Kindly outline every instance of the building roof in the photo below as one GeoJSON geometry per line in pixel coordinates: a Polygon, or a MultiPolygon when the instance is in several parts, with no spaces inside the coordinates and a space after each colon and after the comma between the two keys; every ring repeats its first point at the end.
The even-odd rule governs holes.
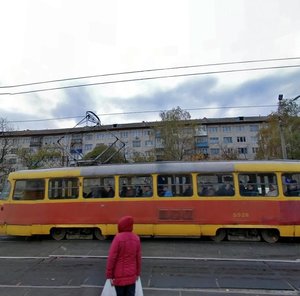
{"type": "MultiPolygon", "coordinates": [[[[33,137],[52,135],[62,136],[68,134],[88,133],[97,132],[101,132],[117,130],[123,130],[148,128],[152,128],[161,124],[161,121],[147,122],[143,121],[143,122],[134,123],[116,124],[95,126],[91,126],[71,128],[53,129],[34,130],[12,131],[5,132],[0,135],[0,137],[24,137],[28,136],[33,137]]],[[[267,117],[265,116],[261,116],[245,117],[241,116],[239,117],[217,118],[211,118],[193,119],[186,122],[195,123],[201,125],[216,125],[225,124],[258,123],[262,123],[266,121],[267,117]]]]}

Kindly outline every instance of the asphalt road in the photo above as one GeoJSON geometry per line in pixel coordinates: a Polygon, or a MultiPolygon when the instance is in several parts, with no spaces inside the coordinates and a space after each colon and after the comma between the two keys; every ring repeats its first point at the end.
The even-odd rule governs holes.
{"type": "MultiPolygon", "coordinates": [[[[145,296],[164,295],[186,296],[203,295],[300,295],[300,251],[299,242],[282,242],[272,245],[261,242],[223,242],[218,244],[213,242],[194,239],[142,239],[143,256],[142,279],[145,296]]],[[[46,239],[40,240],[10,239],[1,238],[0,243],[0,296],[7,296],[80,296],[100,296],[105,279],[104,274],[107,254],[111,241],[80,241],[74,240],[58,242],[46,239]]]]}

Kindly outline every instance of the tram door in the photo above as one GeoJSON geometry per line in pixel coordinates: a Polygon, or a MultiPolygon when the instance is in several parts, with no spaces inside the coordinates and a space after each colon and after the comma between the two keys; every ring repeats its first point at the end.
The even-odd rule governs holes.
{"type": "Polygon", "coordinates": [[[6,230],[5,211],[5,206],[7,202],[8,196],[9,198],[10,187],[10,183],[8,182],[7,181],[4,185],[2,190],[0,194],[0,235],[4,235],[6,234],[6,230]]]}
{"type": "Polygon", "coordinates": [[[0,235],[4,235],[5,234],[4,217],[4,205],[3,200],[0,200],[0,235]]]}

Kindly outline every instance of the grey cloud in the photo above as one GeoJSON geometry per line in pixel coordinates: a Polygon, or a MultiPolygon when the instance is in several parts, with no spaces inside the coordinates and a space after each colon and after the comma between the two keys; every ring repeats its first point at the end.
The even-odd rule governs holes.
{"type": "MultiPolygon", "coordinates": [[[[201,78],[188,80],[178,85],[174,88],[166,91],[156,91],[151,94],[135,96],[128,100],[122,100],[116,97],[112,100],[117,106],[121,106],[124,112],[148,110],[167,110],[179,106],[184,109],[201,108],[208,107],[212,105],[221,107],[246,106],[274,105],[274,109],[276,109],[278,94],[283,93],[285,98],[291,98],[300,94],[299,86],[300,76],[300,71],[281,74],[274,74],[251,80],[232,87],[220,88],[216,77],[201,78]]],[[[242,116],[253,115],[257,114],[266,115],[271,112],[270,108],[256,108],[249,109],[241,108],[234,111],[242,116]]],[[[220,109],[215,112],[217,117],[228,116],[233,112],[229,109],[220,109]]],[[[207,111],[203,111],[201,116],[206,116],[207,111]]]]}
{"type": "Polygon", "coordinates": [[[59,104],[52,111],[52,117],[62,117],[66,116],[70,117],[75,116],[85,116],[86,111],[93,111],[94,107],[94,102],[93,98],[86,88],[71,88],[65,91],[63,98],[59,104]]]}
{"type": "MultiPolygon", "coordinates": [[[[252,79],[240,84],[234,86],[223,88],[218,84],[220,77],[211,76],[189,79],[169,90],[157,90],[147,94],[124,98],[115,97],[108,100],[100,94],[94,95],[90,92],[88,88],[75,88],[66,90],[60,102],[55,108],[51,110],[51,114],[38,115],[34,118],[30,115],[21,113],[17,111],[11,113],[5,112],[0,108],[0,117],[5,118],[10,121],[32,120],[50,118],[74,117],[74,125],[84,118],[86,111],[91,111],[96,112],[99,105],[99,100],[101,100],[101,109],[97,112],[106,113],[111,113],[107,110],[121,109],[123,112],[146,111],[157,110],[156,113],[129,114],[125,116],[107,116],[103,117],[105,123],[108,119],[114,123],[133,122],[138,122],[144,120],[159,120],[158,113],[162,110],[167,110],[179,106],[183,109],[203,108],[211,106],[223,107],[240,106],[245,106],[274,105],[274,108],[257,108],[229,109],[202,110],[190,112],[193,118],[210,117],[215,117],[238,116],[243,116],[266,115],[276,108],[278,101],[278,95],[283,94],[285,98],[292,98],[300,95],[299,83],[300,81],[300,71],[294,71],[292,72],[285,72],[268,75],[256,79],[252,79]]],[[[56,128],[60,122],[48,121],[41,122],[19,123],[15,124],[18,129],[23,129],[27,128],[32,129],[56,128]]],[[[36,93],[34,99],[38,105],[39,96],[36,93]]]]}
{"type": "Polygon", "coordinates": [[[200,80],[193,80],[187,81],[183,83],[172,89],[164,91],[157,91],[150,94],[140,95],[133,97],[129,100],[125,101],[119,98],[114,98],[113,100],[117,106],[122,106],[123,111],[156,110],[163,110],[170,109],[177,106],[186,106],[190,105],[198,104],[205,101],[207,96],[213,89],[216,86],[217,82],[216,78],[207,78],[200,80]]]}

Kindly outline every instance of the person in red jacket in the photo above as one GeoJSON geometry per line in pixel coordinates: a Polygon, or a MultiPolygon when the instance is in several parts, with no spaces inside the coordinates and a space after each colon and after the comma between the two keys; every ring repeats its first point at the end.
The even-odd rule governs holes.
{"type": "Polygon", "coordinates": [[[133,228],[133,217],[129,216],[125,216],[118,221],[118,233],[113,240],[109,252],[106,269],[106,278],[111,280],[112,285],[116,287],[117,296],[135,296],[135,283],[141,272],[141,249],[140,238],[132,232],[133,228]]]}

